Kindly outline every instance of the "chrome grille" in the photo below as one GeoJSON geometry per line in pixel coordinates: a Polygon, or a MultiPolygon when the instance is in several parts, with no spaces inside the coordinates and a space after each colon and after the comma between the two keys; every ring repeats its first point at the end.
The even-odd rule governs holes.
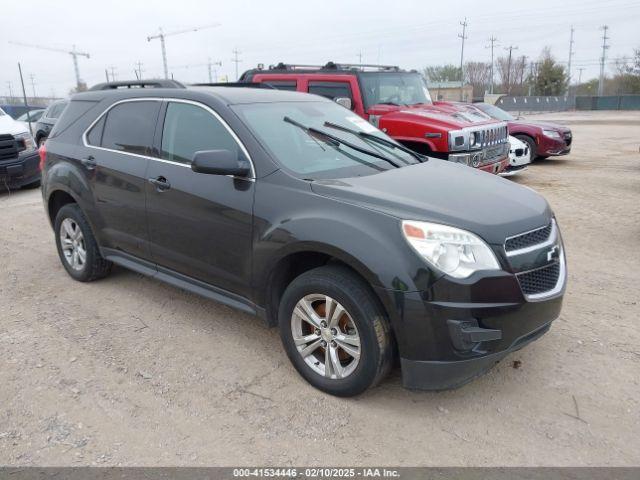
{"type": "Polygon", "coordinates": [[[17,143],[15,139],[12,135],[8,135],[0,135],[0,161],[5,160],[18,158],[18,147],[17,143]]]}
{"type": "Polygon", "coordinates": [[[512,237],[508,238],[505,243],[505,251],[508,252],[519,250],[535,245],[540,244],[548,240],[552,230],[552,223],[544,227],[512,237]]]}
{"type": "Polygon", "coordinates": [[[525,295],[533,295],[547,292],[553,289],[558,283],[560,272],[560,262],[555,262],[555,263],[530,271],[516,275],[520,284],[522,290],[525,295]]]}

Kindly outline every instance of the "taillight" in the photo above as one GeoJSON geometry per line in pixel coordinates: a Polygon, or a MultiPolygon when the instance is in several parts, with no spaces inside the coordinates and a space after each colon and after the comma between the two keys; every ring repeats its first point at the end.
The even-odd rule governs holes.
{"type": "Polygon", "coordinates": [[[47,152],[46,147],[44,142],[39,149],[38,151],[40,159],[39,166],[40,171],[43,171],[46,162],[47,152]]]}

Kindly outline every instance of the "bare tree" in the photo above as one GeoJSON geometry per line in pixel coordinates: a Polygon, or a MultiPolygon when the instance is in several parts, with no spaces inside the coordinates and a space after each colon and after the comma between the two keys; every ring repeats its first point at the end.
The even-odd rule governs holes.
{"type": "Polygon", "coordinates": [[[476,62],[470,61],[465,64],[464,72],[465,74],[465,82],[473,87],[473,97],[482,97],[486,91],[490,81],[491,67],[490,63],[484,62],[476,62]]]}

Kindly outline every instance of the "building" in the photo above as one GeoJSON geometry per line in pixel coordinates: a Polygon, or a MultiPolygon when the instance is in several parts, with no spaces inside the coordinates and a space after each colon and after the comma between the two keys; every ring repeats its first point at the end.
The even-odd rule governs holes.
{"type": "Polygon", "coordinates": [[[462,99],[460,94],[461,92],[460,82],[456,81],[444,81],[442,82],[428,82],[429,90],[433,100],[450,101],[458,101],[471,102],[473,97],[473,86],[468,84],[462,87],[462,99]]]}

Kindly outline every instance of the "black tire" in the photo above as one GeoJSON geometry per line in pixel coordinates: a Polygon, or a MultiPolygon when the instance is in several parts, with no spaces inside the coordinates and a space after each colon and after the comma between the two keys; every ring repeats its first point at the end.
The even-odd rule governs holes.
{"type": "Polygon", "coordinates": [[[529,148],[531,161],[535,160],[537,157],[537,146],[535,140],[527,135],[515,135],[516,138],[521,141],[526,143],[527,144],[529,148]]]}
{"type": "Polygon", "coordinates": [[[101,255],[97,243],[90,227],[80,207],[75,202],[62,207],[57,214],[54,224],[54,229],[57,249],[61,262],[70,276],[76,280],[83,282],[90,282],[105,277],[110,273],[112,266],[112,262],[105,260],[101,255]],[[80,269],[74,269],[63,253],[62,241],[60,234],[63,222],[67,219],[70,219],[72,223],[78,227],[82,234],[82,241],[86,255],[86,259],[80,269]]]}
{"type": "Polygon", "coordinates": [[[330,394],[342,397],[354,396],[379,383],[389,371],[393,363],[393,345],[389,323],[379,303],[367,284],[358,276],[346,267],[338,266],[324,266],[309,271],[296,278],[285,290],[279,306],[279,326],[280,334],[286,353],[296,369],[305,380],[318,389],[330,394]],[[360,341],[360,354],[358,362],[353,372],[343,378],[327,378],[313,370],[305,361],[295,345],[292,329],[292,317],[295,306],[303,297],[314,294],[328,295],[344,307],[355,324],[360,341]]]}

